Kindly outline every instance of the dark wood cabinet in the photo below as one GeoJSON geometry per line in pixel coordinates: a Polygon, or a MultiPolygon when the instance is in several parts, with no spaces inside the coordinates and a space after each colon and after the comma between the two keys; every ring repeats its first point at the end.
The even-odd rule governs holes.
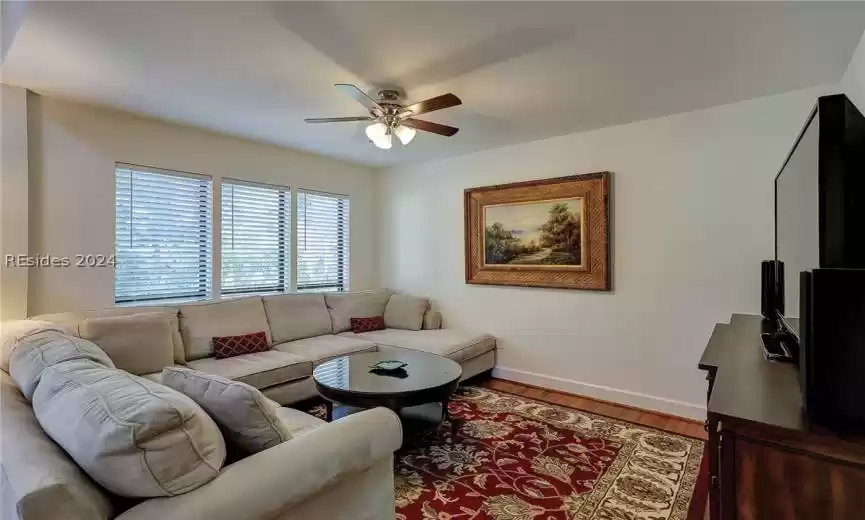
{"type": "Polygon", "coordinates": [[[734,315],[729,323],[716,326],[699,364],[700,368],[707,371],[708,393],[707,429],[709,433],[710,501],[711,520],[865,520],[865,436],[843,435],[812,424],[803,412],[796,366],[766,360],[762,354],[759,335],[766,326],[760,316],[734,315]]]}

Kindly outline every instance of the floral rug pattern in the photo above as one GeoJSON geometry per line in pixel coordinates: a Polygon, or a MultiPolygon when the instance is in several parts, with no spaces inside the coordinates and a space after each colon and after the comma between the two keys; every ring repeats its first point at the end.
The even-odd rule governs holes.
{"type": "Polygon", "coordinates": [[[703,441],[659,431],[565,407],[553,405],[477,387],[463,387],[451,403],[450,413],[464,421],[455,440],[443,428],[440,438],[431,445],[404,449],[397,453],[395,472],[397,520],[682,520],[686,518],[703,452],[703,441]]]}

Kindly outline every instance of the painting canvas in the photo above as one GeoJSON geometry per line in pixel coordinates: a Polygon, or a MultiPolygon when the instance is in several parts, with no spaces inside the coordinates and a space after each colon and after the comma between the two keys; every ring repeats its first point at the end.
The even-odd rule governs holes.
{"type": "Polygon", "coordinates": [[[505,265],[528,266],[555,266],[565,268],[582,268],[584,264],[582,241],[584,234],[582,213],[583,197],[556,200],[484,206],[484,258],[486,266],[505,265]]]}
{"type": "Polygon", "coordinates": [[[609,172],[595,173],[474,188],[465,190],[466,282],[471,284],[504,285],[609,291],[611,287],[609,206],[609,172]]]}

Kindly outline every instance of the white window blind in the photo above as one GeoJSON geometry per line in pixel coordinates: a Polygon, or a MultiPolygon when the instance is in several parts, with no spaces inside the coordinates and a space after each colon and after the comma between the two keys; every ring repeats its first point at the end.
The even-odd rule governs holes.
{"type": "Polygon", "coordinates": [[[299,191],[297,198],[297,291],[302,292],[325,291],[348,291],[349,267],[349,201],[347,197],[320,193],[299,191]]]}
{"type": "Polygon", "coordinates": [[[115,251],[117,263],[115,269],[115,302],[120,303],[174,299],[204,299],[211,295],[211,240],[212,216],[211,179],[204,176],[118,164],[116,168],[116,182],[115,251]]]}
{"type": "Polygon", "coordinates": [[[221,294],[245,294],[275,292],[285,292],[290,290],[290,247],[291,223],[290,214],[291,198],[289,189],[275,186],[254,185],[227,180],[222,183],[221,210],[221,249],[222,253],[221,294]]]}

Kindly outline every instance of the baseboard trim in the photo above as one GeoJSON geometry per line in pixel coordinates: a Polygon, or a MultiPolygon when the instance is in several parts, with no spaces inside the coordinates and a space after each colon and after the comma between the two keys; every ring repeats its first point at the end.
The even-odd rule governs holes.
{"type": "Polygon", "coordinates": [[[640,393],[587,383],[505,367],[497,366],[492,371],[493,377],[584,396],[643,409],[655,411],[674,416],[703,421],[706,416],[706,408],[700,405],[648,395],[640,393]]]}

